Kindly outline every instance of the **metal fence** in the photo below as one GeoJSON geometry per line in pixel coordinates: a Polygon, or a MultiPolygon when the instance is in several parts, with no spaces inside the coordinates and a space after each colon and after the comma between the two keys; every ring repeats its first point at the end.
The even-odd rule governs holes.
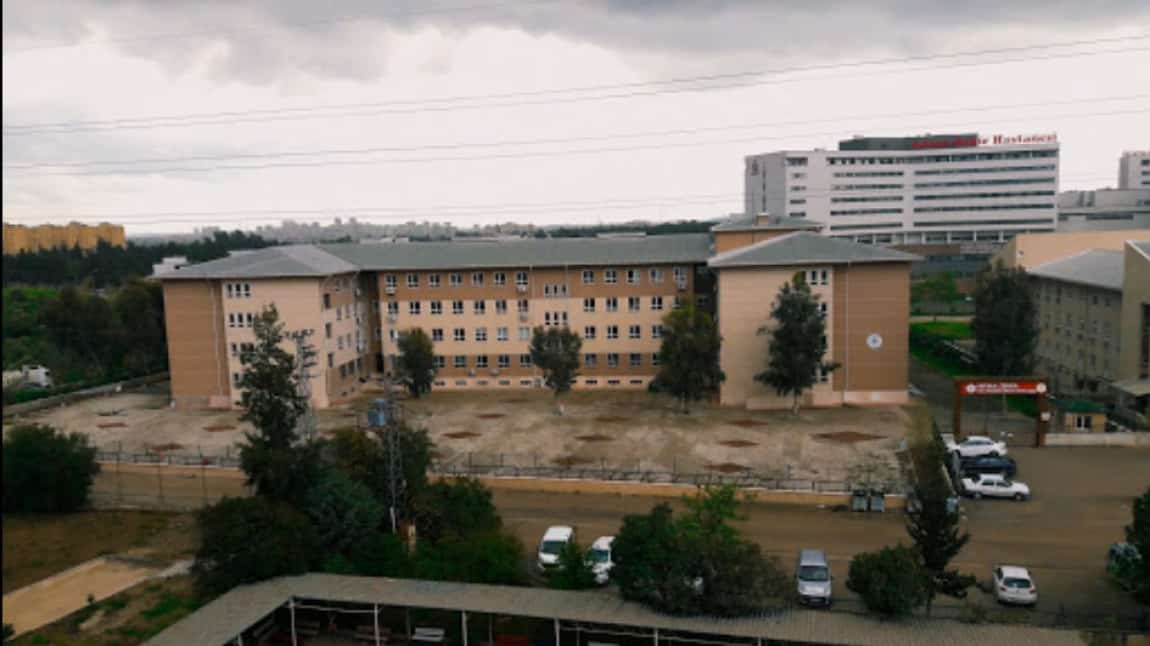
{"type": "Polygon", "coordinates": [[[170,455],[99,450],[96,456],[102,467],[94,480],[91,492],[91,505],[98,509],[122,509],[126,508],[183,511],[195,510],[216,502],[225,497],[246,496],[252,494],[243,474],[238,468],[238,457],[232,452],[221,455],[170,455]]]}
{"type": "Polygon", "coordinates": [[[185,453],[161,451],[142,452],[126,452],[116,448],[98,448],[96,460],[104,464],[133,464],[179,466],[202,466],[238,469],[240,465],[238,452],[229,447],[219,454],[203,453],[201,449],[194,453],[185,453]]]}
{"type": "MultiPolygon", "coordinates": [[[[854,483],[843,480],[800,478],[748,470],[732,472],[642,468],[639,464],[628,467],[609,464],[606,460],[568,465],[540,462],[539,457],[503,454],[489,455],[465,453],[434,460],[428,469],[430,473],[447,476],[530,478],[662,484],[709,485],[732,485],[740,488],[825,493],[848,493],[857,488],[876,489],[875,483],[854,483]]],[[[898,488],[884,484],[883,489],[893,492],[898,488]]]]}

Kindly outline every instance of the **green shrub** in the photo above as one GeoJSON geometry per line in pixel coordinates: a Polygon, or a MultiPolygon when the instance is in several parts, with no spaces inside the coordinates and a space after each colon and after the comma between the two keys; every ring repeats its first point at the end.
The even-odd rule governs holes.
{"type": "Polygon", "coordinates": [[[14,427],[3,441],[3,507],[5,512],[71,512],[82,508],[88,503],[90,487],[99,468],[96,458],[96,448],[89,446],[87,436],[76,433],[66,435],[49,426],[33,424],[14,427]]]}
{"type": "Polygon", "coordinates": [[[860,596],[869,611],[885,617],[894,618],[910,615],[914,608],[923,604],[927,597],[926,575],[922,570],[916,552],[912,548],[900,545],[893,547],[885,547],[878,551],[858,554],[851,560],[846,587],[860,596]]]}

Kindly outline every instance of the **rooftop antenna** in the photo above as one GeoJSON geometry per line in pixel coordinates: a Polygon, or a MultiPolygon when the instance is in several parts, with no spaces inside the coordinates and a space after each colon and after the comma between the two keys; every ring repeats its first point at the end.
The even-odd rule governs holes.
{"type": "Polygon", "coordinates": [[[295,357],[296,361],[296,384],[297,392],[305,403],[305,409],[297,422],[297,433],[305,442],[309,443],[314,440],[316,432],[316,421],[313,409],[311,395],[311,369],[316,366],[315,358],[316,354],[314,348],[308,340],[314,333],[314,329],[308,329],[293,332],[289,335],[296,345],[295,357]]]}

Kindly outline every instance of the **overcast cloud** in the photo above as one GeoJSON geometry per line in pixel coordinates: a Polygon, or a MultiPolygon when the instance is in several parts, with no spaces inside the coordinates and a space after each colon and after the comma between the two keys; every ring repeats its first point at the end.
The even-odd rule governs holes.
{"type": "Polygon", "coordinates": [[[902,134],[953,129],[999,132],[1057,131],[1063,144],[1063,189],[1113,185],[1121,150],[1150,147],[1150,77],[1132,71],[1150,68],[1149,38],[918,63],[926,70],[906,71],[906,65],[834,68],[798,76],[737,79],[747,87],[586,100],[586,95],[516,97],[496,107],[448,110],[411,101],[641,82],[668,78],[1150,35],[1150,2],[989,1],[791,2],[656,0],[458,0],[442,2],[348,0],[325,7],[309,0],[189,3],[136,0],[4,2],[4,218],[15,221],[90,219],[101,214],[129,225],[129,233],[190,229],[195,223],[250,226],[260,222],[215,216],[122,218],[117,215],[286,208],[328,210],[380,207],[379,218],[425,219],[444,205],[551,204],[630,199],[647,205],[576,213],[544,208],[530,217],[472,214],[462,224],[513,219],[538,223],[712,217],[740,208],[742,155],[780,148],[829,147],[852,133],[902,134]],[[178,128],[126,122],[101,130],[26,133],[19,125],[349,105],[377,104],[370,109],[237,116],[232,122],[178,128]],[[14,168],[18,165],[190,157],[214,159],[142,165],[14,168]],[[473,146],[537,139],[581,141],[516,146],[473,146]],[[295,154],[355,148],[391,149],[367,153],[295,154]],[[711,127],[698,134],[636,134],[711,127]]]}

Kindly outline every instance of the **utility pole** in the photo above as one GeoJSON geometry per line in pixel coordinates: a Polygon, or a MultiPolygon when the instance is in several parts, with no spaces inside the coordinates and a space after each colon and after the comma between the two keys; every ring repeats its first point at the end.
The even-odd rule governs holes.
{"type": "Polygon", "coordinates": [[[403,462],[400,435],[402,424],[401,406],[395,401],[390,381],[385,378],[384,385],[384,397],[375,400],[367,415],[369,428],[383,444],[386,452],[388,475],[389,512],[393,533],[398,533],[398,521],[402,514],[401,503],[406,486],[403,470],[403,462]]]}
{"type": "Polygon", "coordinates": [[[296,345],[295,357],[296,365],[297,392],[302,397],[306,407],[303,413],[297,422],[297,428],[298,436],[308,443],[314,439],[316,431],[316,423],[311,400],[311,369],[316,366],[315,358],[316,352],[308,340],[314,332],[311,328],[293,332],[289,335],[296,345]]]}

